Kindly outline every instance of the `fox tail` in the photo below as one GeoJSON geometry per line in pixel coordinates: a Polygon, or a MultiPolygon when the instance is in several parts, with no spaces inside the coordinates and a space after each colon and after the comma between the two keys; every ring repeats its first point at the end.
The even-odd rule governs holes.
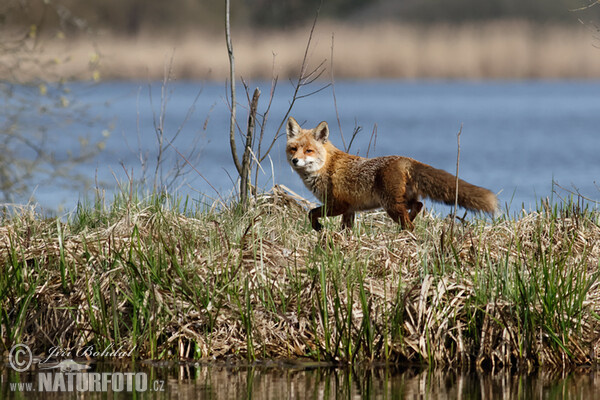
{"type": "MultiPolygon", "coordinates": [[[[417,162],[413,167],[413,178],[416,182],[419,194],[430,199],[450,205],[454,205],[456,197],[456,177],[448,172],[430,166],[422,163],[417,162]]],[[[494,193],[484,188],[469,183],[459,178],[458,183],[458,205],[468,210],[475,211],[481,211],[493,215],[498,211],[498,200],[494,193]]]]}

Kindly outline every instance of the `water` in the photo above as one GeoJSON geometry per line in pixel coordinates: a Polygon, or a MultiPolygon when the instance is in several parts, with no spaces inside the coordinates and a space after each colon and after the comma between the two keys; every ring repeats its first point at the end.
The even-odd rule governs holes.
{"type": "MultiPolygon", "coordinates": [[[[336,83],[335,90],[341,126],[347,143],[356,125],[362,127],[351,148],[351,152],[371,156],[394,154],[405,155],[454,173],[457,159],[457,134],[461,128],[459,174],[461,178],[499,193],[500,204],[515,211],[534,208],[539,199],[549,197],[558,200],[575,190],[590,199],[599,200],[600,152],[600,81],[509,81],[477,82],[451,81],[347,81],[336,83]],[[559,189],[553,182],[568,190],[559,189]]],[[[42,181],[36,182],[35,198],[44,208],[72,210],[81,198],[93,198],[94,186],[106,189],[109,197],[118,182],[145,177],[153,183],[157,143],[154,121],[159,121],[161,104],[161,85],[136,82],[108,82],[97,84],[75,84],[70,87],[73,103],[88,105],[87,113],[101,121],[91,124],[76,122],[53,131],[52,123],[45,122],[55,139],[51,145],[58,154],[76,146],[78,135],[89,135],[91,140],[102,139],[102,132],[108,128],[111,132],[104,151],[77,169],[89,178],[92,185],[87,190],[81,185],[64,189],[42,181]],[[140,158],[148,159],[145,174],[140,158]]],[[[236,175],[231,159],[228,136],[229,116],[224,83],[174,82],[166,88],[165,131],[168,137],[181,130],[172,146],[184,154],[194,147],[199,150],[198,157],[189,159],[204,178],[193,171],[173,186],[181,194],[217,196],[214,189],[224,196],[232,192],[236,175]]],[[[313,127],[324,119],[330,124],[331,139],[336,146],[343,148],[331,87],[298,101],[291,113],[304,127],[313,127]]],[[[263,164],[258,183],[260,188],[267,189],[275,183],[283,184],[307,198],[315,200],[287,164],[284,153],[285,137],[281,137],[263,164]]],[[[292,89],[290,82],[280,82],[273,100],[265,133],[265,141],[270,142],[289,105],[292,89]]],[[[182,158],[170,147],[164,153],[163,171],[165,175],[182,158]]],[[[259,82],[248,85],[262,90],[259,112],[265,112],[271,83],[259,82]]],[[[243,126],[247,117],[247,110],[240,105],[237,116],[243,126]]],[[[247,103],[243,90],[238,84],[238,100],[242,105],[247,103]]],[[[316,83],[302,92],[307,93],[319,88],[316,83]]],[[[242,148],[241,137],[238,133],[238,149],[242,148]]]]}
{"type": "Polygon", "coordinates": [[[416,367],[382,367],[336,368],[315,364],[291,364],[270,362],[253,365],[242,365],[221,363],[197,365],[186,364],[167,366],[140,364],[135,367],[108,363],[91,364],[89,370],[75,373],[37,371],[18,374],[7,368],[0,371],[1,381],[1,398],[57,399],[78,394],[87,398],[131,398],[135,394],[139,398],[166,399],[171,398],[186,399],[325,399],[486,399],[595,399],[600,389],[600,375],[597,370],[591,368],[575,373],[563,373],[550,371],[516,374],[506,371],[494,373],[485,373],[473,371],[455,371],[429,370],[416,367]],[[128,393],[127,382],[120,387],[118,373],[128,373],[134,370],[137,374],[128,393]],[[89,383],[93,374],[100,376],[95,386],[89,383]],[[77,383],[80,390],[95,388],[96,392],[77,392],[77,383]],[[68,389],[69,373],[71,382],[78,382],[68,389]],[[102,373],[107,374],[105,378],[100,377],[102,373]]]}

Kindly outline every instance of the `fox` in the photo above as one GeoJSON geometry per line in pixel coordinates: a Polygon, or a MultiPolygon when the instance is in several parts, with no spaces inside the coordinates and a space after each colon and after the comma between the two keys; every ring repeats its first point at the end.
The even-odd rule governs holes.
{"type": "MultiPolygon", "coordinates": [[[[425,197],[437,202],[454,205],[456,196],[456,177],[445,171],[408,157],[394,155],[371,158],[367,158],[347,153],[335,147],[329,140],[329,127],[325,120],[312,129],[303,129],[291,115],[286,123],[286,133],[287,137],[286,150],[287,159],[293,170],[297,172],[305,185],[323,205],[310,210],[308,216],[314,230],[319,231],[323,228],[318,218],[342,215],[342,228],[352,228],[356,212],[383,208],[394,221],[400,224],[402,229],[412,231],[414,227],[414,220],[424,206],[420,199],[425,197]]],[[[479,211],[493,215],[498,211],[498,201],[496,195],[489,190],[458,179],[458,205],[468,210],[479,211]]]]}

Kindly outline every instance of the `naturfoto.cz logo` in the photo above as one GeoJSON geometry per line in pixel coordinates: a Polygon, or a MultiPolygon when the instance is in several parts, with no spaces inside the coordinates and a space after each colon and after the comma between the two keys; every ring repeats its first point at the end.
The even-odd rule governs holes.
{"type": "MultiPolygon", "coordinates": [[[[154,380],[150,388],[146,372],[88,372],[89,366],[84,363],[79,363],[71,359],[66,359],[56,363],[48,362],[51,356],[38,363],[40,372],[36,373],[37,381],[37,386],[32,382],[10,382],[11,391],[38,392],[129,392],[164,391],[164,380],[154,380]],[[40,370],[53,370],[43,372],[40,370]]],[[[17,344],[10,349],[9,356],[9,364],[16,372],[26,372],[32,365],[34,357],[29,347],[23,344],[17,344]]],[[[54,347],[49,354],[56,355],[60,353],[65,356],[73,354],[69,352],[60,352],[54,347]]],[[[89,347],[83,351],[88,354],[94,350],[89,347]]],[[[106,349],[100,353],[109,354],[106,349]]],[[[124,357],[127,353],[118,353],[124,357]]]]}

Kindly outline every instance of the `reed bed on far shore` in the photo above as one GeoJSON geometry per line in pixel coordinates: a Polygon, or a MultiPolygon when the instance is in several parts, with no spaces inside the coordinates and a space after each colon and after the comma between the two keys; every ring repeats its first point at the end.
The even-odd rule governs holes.
{"type": "Polygon", "coordinates": [[[124,194],[107,207],[102,201],[82,206],[66,219],[44,218],[28,207],[3,214],[0,230],[0,259],[1,343],[4,354],[16,343],[28,344],[35,355],[46,356],[53,347],[68,350],[92,346],[99,351],[109,348],[130,352],[138,359],[198,361],[227,360],[294,359],[346,364],[364,362],[404,362],[451,366],[475,365],[482,369],[539,366],[561,368],[597,363],[600,352],[600,213],[572,203],[555,205],[544,202],[537,211],[525,212],[518,218],[502,216],[491,221],[478,217],[454,223],[426,212],[417,218],[415,232],[402,231],[381,212],[363,214],[352,231],[338,231],[339,220],[329,219],[322,235],[312,231],[306,217],[307,202],[277,187],[255,199],[246,212],[235,207],[194,207],[157,194],[141,201],[124,194]]]}
{"type": "MultiPolygon", "coordinates": [[[[326,60],[326,65],[331,67],[333,45],[333,67],[336,78],[356,79],[369,78],[425,79],[430,78],[457,79],[600,78],[600,55],[597,28],[578,24],[574,21],[572,26],[535,24],[522,21],[502,21],[456,25],[415,25],[396,23],[385,23],[365,25],[323,21],[317,24],[310,51],[310,64],[317,65],[326,60]]],[[[199,30],[185,33],[146,32],[136,36],[119,37],[107,32],[91,37],[46,39],[40,42],[43,50],[40,63],[20,63],[19,69],[0,70],[0,75],[6,72],[11,75],[0,79],[91,79],[139,79],[162,80],[167,65],[171,64],[173,76],[180,79],[226,80],[229,68],[224,33],[199,30]]],[[[238,73],[246,79],[264,79],[297,77],[310,29],[306,27],[283,31],[233,31],[233,42],[238,73]]],[[[13,65],[5,59],[13,55],[0,56],[2,64],[13,65]]]]}

